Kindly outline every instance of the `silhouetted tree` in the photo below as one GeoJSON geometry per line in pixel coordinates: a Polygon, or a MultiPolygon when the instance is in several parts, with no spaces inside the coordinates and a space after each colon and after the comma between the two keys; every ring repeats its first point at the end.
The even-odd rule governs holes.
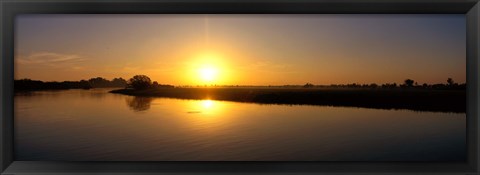
{"type": "Polygon", "coordinates": [[[151,79],[148,76],[144,75],[135,75],[135,76],[129,79],[128,86],[135,89],[139,90],[146,89],[150,87],[151,87],[152,83],[151,79]]]}
{"type": "Polygon", "coordinates": [[[428,88],[428,84],[427,83],[423,83],[422,86],[424,88],[428,88]]]}
{"type": "Polygon", "coordinates": [[[450,87],[454,85],[454,82],[452,78],[448,78],[447,81],[447,82],[450,87]]]}
{"type": "Polygon", "coordinates": [[[157,81],[154,81],[152,85],[154,87],[159,87],[159,85],[157,81]]]}
{"type": "Polygon", "coordinates": [[[89,82],[85,80],[81,80],[79,83],[80,88],[84,89],[88,89],[92,88],[92,87],[89,82]]]}
{"type": "Polygon", "coordinates": [[[108,87],[110,82],[110,81],[106,79],[101,77],[96,77],[98,78],[92,78],[88,80],[88,81],[92,87],[108,87]]]}
{"type": "Polygon", "coordinates": [[[408,79],[407,78],[404,82],[404,84],[408,87],[412,87],[414,83],[414,80],[408,79]]]}
{"type": "Polygon", "coordinates": [[[302,87],[306,88],[310,88],[314,86],[314,85],[310,83],[307,83],[302,87]]]}
{"type": "Polygon", "coordinates": [[[121,78],[114,78],[111,82],[111,86],[116,87],[126,87],[127,85],[127,81],[125,79],[121,78]]]}

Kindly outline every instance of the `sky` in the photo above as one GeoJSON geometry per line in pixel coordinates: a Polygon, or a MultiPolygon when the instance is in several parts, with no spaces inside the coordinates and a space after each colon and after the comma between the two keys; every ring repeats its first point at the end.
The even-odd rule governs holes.
{"type": "Polygon", "coordinates": [[[109,79],[120,77],[127,79],[140,74],[146,75],[161,84],[184,85],[277,85],[314,83],[320,85],[356,83],[401,83],[407,78],[415,80],[420,84],[446,83],[447,78],[452,78],[455,82],[464,83],[466,78],[466,26],[465,15],[358,15],[328,15],[324,14],[310,15],[274,15],[242,15],[211,14],[171,15],[164,14],[146,15],[137,14],[131,15],[41,14],[17,15],[15,30],[15,79],[26,78],[45,81],[75,81],[97,77],[103,77],[109,79]]]}

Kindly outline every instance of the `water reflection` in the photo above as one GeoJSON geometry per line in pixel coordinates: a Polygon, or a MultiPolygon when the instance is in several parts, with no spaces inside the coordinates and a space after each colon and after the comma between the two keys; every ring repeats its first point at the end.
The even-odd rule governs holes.
{"type": "Polygon", "coordinates": [[[212,100],[202,100],[202,105],[205,109],[209,109],[212,108],[212,107],[214,103],[212,100]]]}
{"type": "MultiPolygon", "coordinates": [[[[208,100],[188,100],[190,105],[186,107],[187,113],[193,114],[198,113],[202,113],[206,114],[215,112],[216,114],[218,111],[219,106],[215,104],[215,100],[206,99],[208,100]]],[[[129,97],[125,98],[126,103],[128,107],[132,110],[136,112],[146,111],[150,109],[151,107],[152,101],[156,98],[150,97],[140,97],[136,96],[138,97],[129,97]]]]}
{"type": "Polygon", "coordinates": [[[90,91],[78,92],[80,93],[80,97],[85,98],[93,99],[97,100],[101,100],[107,96],[105,95],[109,95],[108,94],[102,91],[98,90],[91,90],[93,91],[88,92],[90,91]]]}
{"type": "Polygon", "coordinates": [[[263,105],[211,100],[186,100],[163,98],[135,97],[108,93],[108,89],[102,90],[106,95],[100,95],[97,91],[72,90],[49,92],[36,92],[27,96],[15,96],[15,156],[17,160],[86,161],[454,161],[465,160],[466,151],[465,114],[449,113],[416,112],[407,110],[383,110],[355,108],[295,105],[263,105]]]}
{"type": "Polygon", "coordinates": [[[133,97],[129,98],[126,98],[126,103],[130,108],[131,109],[136,112],[146,111],[146,110],[150,109],[151,105],[151,103],[153,100],[153,98],[149,97],[133,97]]]}
{"type": "Polygon", "coordinates": [[[190,104],[187,108],[187,113],[191,114],[204,113],[208,112],[209,111],[213,110],[215,101],[209,99],[205,100],[197,100],[189,101],[191,102],[186,104],[190,104]]]}

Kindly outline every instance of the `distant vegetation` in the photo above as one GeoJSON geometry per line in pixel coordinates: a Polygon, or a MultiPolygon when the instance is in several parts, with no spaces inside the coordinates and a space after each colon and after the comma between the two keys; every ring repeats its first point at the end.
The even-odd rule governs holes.
{"type": "Polygon", "coordinates": [[[121,88],[129,88],[139,90],[153,88],[172,88],[175,86],[169,85],[162,85],[155,81],[152,82],[148,76],[142,75],[136,75],[128,80],[128,81],[122,78],[115,78],[111,80],[106,79],[101,77],[92,78],[88,80],[55,82],[57,81],[49,82],[45,82],[38,80],[25,79],[15,80],[14,83],[14,87],[16,91],[21,91],[44,90],[52,90],[75,89],[80,89],[103,88],[112,88],[116,87],[121,88]]]}
{"type": "Polygon", "coordinates": [[[130,78],[127,84],[127,88],[130,88],[138,90],[142,90],[152,88],[172,88],[175,86],[169,85],[162,85],[155,81],[153,83],[151,80],[148,76],[144,75],[135,75],[134,77],[130,78]]]}
{"type": "MultiPolygon", "coordinates": [[[[236,85],[232,86],[198,86],[197,88],[177,87],[170,85],[161,84],[151,80],[147,75],[136,75],[127,80],[120,78],[116,78],[109,80],[101,77],[93,78],[88,80],[56,82],[45,82],[27,79],[15,80],[14,87],[16,91],[46,90],[67,89],[82,89],[116,87],[121,88],[110,92],[135,96],[152,97],[166,97],[186,99],[205,99],[260,103],[263,104],[302,104],[336,106],[348,106],[389,109],[407,109],[423,111],[462,112],[466,112],[466,84],[457,84],[452,78],[447,78],[444,84],[419,84],[415,81],[411,79],[406,79],[402,84],[388,83],[379,85],[374,83],[370,84],[348,84],[316,85],[309,83],[302,85],[266,86],[240,86],[236,85]]],[[[132,105],[136,104],[132,101],[132,105]]]]}
{"type": "Polygon", "coordinates": [[[110,92],[115,93],[142,97],[165,97],[183,99],[191,99],[202,100],[206,99],[267,104],[315,105],[360,107],[384,109],[407,109],[421,111],[456,112],[466,112],[466,90],[447,90],[404,88],[390,89],[344,88],[283,88],[245,87],[233,88],[218,87],[216,88],[153,88],[140,90],[130,89],[117,89],[110,92]]]}
{"type": "MultiPolygon", "coordinates": [[[[154,88],[174,88],[174,85],[160,84],[156,81],[152,81],[147,75],[136,75],[131,78],[128,81],[122,78],[115,78],[111,80],[108,80],[102,77],[92,78],[88,80],[56,82],[45,82],[37,80],[25,79],[15,80],[14,82],[15,90],[46,90],[53,89],[51,90],[60,89],[83,89],[100,88],[115,87],[132,89],[137,90],[142,90],[154,88]]],[[[440,83],[434,84],[428,84],[424,83],[420,85],[416,81],[409,79],[404,80],[403,84],[392,83],[378,84],[374,83],[368,84],[356,84],[358,83],[345,84],[315,85],[311,83],[307,83],[303,85],[294,85],[272,86],[256,86],[234,85],[225,85],[221,86],[217,85],[191,86],[181,86],[184,87],[269,87],[292,88],[346,88],[391,89],[399,88],[420,89],[454,90],[466,90],[466,83],[461,84],[455,83],[452,78],[448,78],[445,84],[440,83]]]]}
{"type": "Polygon", "coordinates": [[[455,83],[453,79],[449,77],[446,81],[446,84],[436,83],[438,84],[429,84],[425,83],[421,84],[421,85],[417,82],[411,79],[408,79],[404,80],[403,84],[392,83],[388,83],[379,85],[375,83],[369,84],[358,84],[354,83],[350,84],[343,84],[321,85],[317,85],[317,86],[310,83],[307,83],[302,87],[307,88],[323,87],[344,88],[374,88],[372,89],[381,88],[389,89],[398,88],[405,88],[426,89],[441,89],[445,90],[454,89],[460,90],[462,89],[466,89],[466,85],[465,83],[461,84],[455,83]]]}
{"type": "Polygon", "coordinates": [[[146,76],[136,76],[129,80],[129,87],[124,89],[113,90],[112,93],[116,93],[142,97],[165,97],[185,99],[205,99],[220,100],[242,102],[250,102],[264,104],[299,104],[335,106],[347,106],[386,109],[407,109],[421,111],[456,112],[466,112],[466,97],[465,84],[457,84],[449,77],[446,84],[437,84],[429,85],[425,84],[419,85],[414,80],[406,79],[403,84],[398,85],[394,83],[381,85],[373,84],[367,84],[363,85],[355,84],[322,86],[318,86],[308,83],[302,86],[297,85],[270,87],[255,87],[235,86],[225,87],[220,86],[189,88],[157,88],[160,87],[174,87],[172,86],[153,86],[150,79],[146,76]]]}
{"type": "Polygon", "coordinates": [[[88,89],[95,88],[118,87],[126,87],[127,81],[122,78],[115,78],[111,80],[111,81],[101,77],[93,78],[87,80],[74,81],[52,82],[45,82],[37,80],[26,79],[14,80],[14,87],[16,91],[21,91],[42,90],[51,90],[74,89],[88,89]]]}

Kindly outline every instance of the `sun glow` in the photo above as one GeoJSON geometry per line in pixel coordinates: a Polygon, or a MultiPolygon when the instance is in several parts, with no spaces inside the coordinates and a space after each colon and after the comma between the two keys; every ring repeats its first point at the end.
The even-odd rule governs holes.
{"type": "Polygon", "coordinates": [[[231,79],[232,72],[229,65],[229,60],[233,58],[227,57],[225,53],[216,51],[200,51],[192,53],[190,61],[185,62],[184,72],[178,73],[184,76],[186,81],[190,82],[190,85],[201,86],[205,86],[222,85],[230,83],[231,79]]]}
{"type": "Polygon", "coordinates": [[[217,84],[222,82],[224,78],[224,71],[223,71],[225,66],[223,62],[224,62],[224,57],[215,52],[204,52],[206,53],[199,54],[196,59],[196,69],[194,78],[195,76],[196,78],[198,83],[205,84],[217,84]]]}
{"type": "Polygon", "coordinates": [[[210,82],[214,81],[217,77],[218,71],[216,68],[210,67],[204,67],[199,70],[199,74],[201,79],[206,82],[210,82]]]}

